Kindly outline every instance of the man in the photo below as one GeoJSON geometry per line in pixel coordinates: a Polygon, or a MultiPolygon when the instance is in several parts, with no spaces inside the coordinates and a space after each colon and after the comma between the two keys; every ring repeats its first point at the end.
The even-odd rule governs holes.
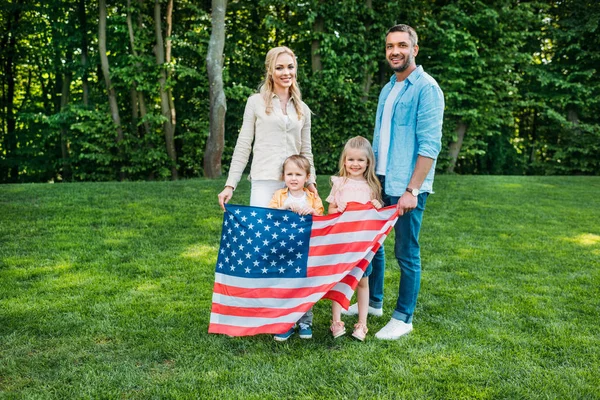
{"type": "MultiPolygon", "coordinates": [[[[442,126],[444,106],[443,94],[436,81],[414,62],[419,50],[417,33],[408,25],[400,24],[389,29],[386,36],[386,59],[395,73],[380,93],[375,125],[373,145],[376,159],[376,172],[382,184],[384,202],[388,205],[397,204],[400,217],[395,226],[395,252],[401,271],[397,303],[391,319],[375,336],[380,339],[395,340],[413,330],[412,320],[420,285],[421,266],[419,240],[419,234],[427,197],[432,191],[436,160],[441,147],[442,126]]],[[[384,262],[374,262],[371,278],[371,300],[375,299],[380,305],[383,295],[384,262]]]]}

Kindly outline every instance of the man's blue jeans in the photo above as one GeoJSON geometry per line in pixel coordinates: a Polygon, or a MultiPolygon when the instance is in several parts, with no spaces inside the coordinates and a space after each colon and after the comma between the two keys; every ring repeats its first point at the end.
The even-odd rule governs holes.
{"type": "MultiPolygon", "coordinates": [[[[420,287],[421,267],[419,236],[422,220],[428,193],[421,193],[418,197],[417,207],[399,218],[395,225],[395,256],[399,264],[401,272],[397,302],[392,317],[407,323],[411,323],[420,287]]],[[[369,278],[370,300],[370,307],[381,308],[383,303],[383,294],[385,263],[385,254],[382,246],[377,252],[372,260],[373,270],[369,278]]],[[[383,200],[385,205],[396,205],[400,197],[387,196],[384,191],[383,200]]]]}

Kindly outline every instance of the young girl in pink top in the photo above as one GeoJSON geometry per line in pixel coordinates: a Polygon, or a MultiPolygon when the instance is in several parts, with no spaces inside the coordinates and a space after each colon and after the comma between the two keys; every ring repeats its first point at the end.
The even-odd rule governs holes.
{"type": "MultiPolygon", "coordinates": [[[[380,183],[375,174],[375,163],[373,150],[368,140],[360,136],[349,139],[346,143],[340,158],[338,176],[332,177],[333,186],[330,194],[326,200],[329,204],[328,214],[344,211],[348,202],[371,203],[378,209],[382,207],[380,198],[381,188],[380,183]]],[[[367,315],[369,303],[369,291],[368,278],[372,269],[370,263],[357,287],[358,321],[354,326],[353,336],[363,342],[368,331],[367,324],[367,315]]],[[[333,300],[332,305],[332,323],[330,329],[334,338],[340,337],[345,334],[344,322],[341,321],[341,305],[333,300]]]]}

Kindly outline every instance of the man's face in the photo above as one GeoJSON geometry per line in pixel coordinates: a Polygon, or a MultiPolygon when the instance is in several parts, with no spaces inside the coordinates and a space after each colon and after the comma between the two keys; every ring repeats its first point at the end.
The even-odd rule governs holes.
{"type": "Polygon", "coordinates": [[[391,68],[396,72],[402,72],[412,66],[416,66],[415,57],[418,53],[418,45],[413,47],[411,44],[408,32],[392,32],[386,36],[386,58],[391,68]]]}

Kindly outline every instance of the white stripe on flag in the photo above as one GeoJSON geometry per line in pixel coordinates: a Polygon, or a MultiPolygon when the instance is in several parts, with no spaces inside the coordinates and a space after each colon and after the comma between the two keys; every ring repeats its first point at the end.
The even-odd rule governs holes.
{"type": "Polygon", "coordinates": [[[366,253],[366,251],[359,252],[348,252],[341,254],[340,253],[322,256],[309,256],[307,263],[309,268],[314,267],[320,267],[326,265],[341,263],[349,263],[354,262],[357,260],[361,260],[366,253]]]}
{"type": "Polygon", "coordinates": [[[362,242],[371,241],[376,234],[380,232],[380,230],[372,230],[368,231],[367,230],[356,233],[346,233],[330,234],[323,236],[315,236],[310,238],[310,246],[319,246],[335,244],[341,244],[357,242],[362,242]]]}
{"type": "Polygon", "coordinates": [[[250,289],[261,288],[286,289],[296,289],[300,287],[308,288],[311,287],[316,287],[340,281],[346,275],[345,273],[332,275],[301,278],[266,278],[262,279],[237,277],[220,273],[215,273],[215,283],[231,286],[250,289]]]}
{"type": "Polygon", "coordinates": [[[266,297],[258,298],[251,298],[230,296],[222,294],[213,293],[212,303],[220,304],[226,306],[249,308],[261,308],[284,309],[293,308],[308,302],[316,302],[323,296],[325,292],[316,292],[311,295],[299,298],[270,298],[266,297]]]}

